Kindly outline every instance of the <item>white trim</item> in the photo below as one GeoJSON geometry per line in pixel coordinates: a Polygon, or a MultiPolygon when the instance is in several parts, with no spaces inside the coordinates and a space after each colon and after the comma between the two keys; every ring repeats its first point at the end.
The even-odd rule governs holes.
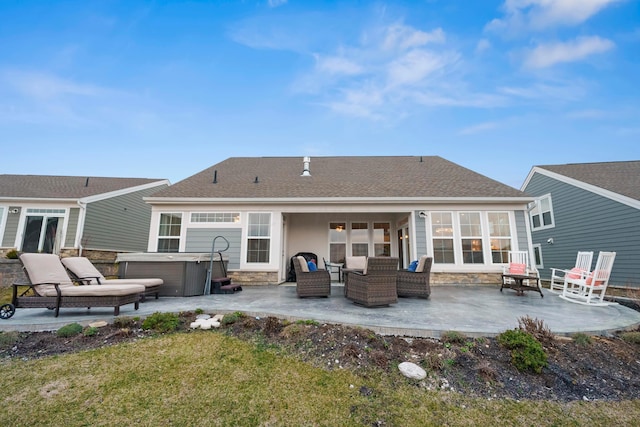
{"type": "Polygon", "coordinates": [[[145,184],[113,191],[85,197],[78,198],[75,200],[79,200],[86,204],[128,194],[139,191],[156,187],[163,185],[169,185],[169,180],[162,180],[145,184]]]}
{"type": "Polygon", "coordinates": [[[638,209],[640,209],[640,201],[600,187],[572,178],[538,167],[534,167],[529,174],[521,188],[522,191],[529,183],[535,173],[538,173],[545,176],[590,192],[628,206],[638,209]]]}
{"type": "Polygon", "coordinates": [[[9,208],[8,204],[7,206],[0,206],[0,247],[3,247],[3,240],[6,223],[8,215],[9,208]]]}
{"type": "Polygon", "coordinates": [[[331,204],[342,205],[346,203],[353,204],[382,204],[411,203],[415,209],[415,204],[436,203],[447,203],[451,204],[470,203],[529,203],[533,201],[535,197],[432,197],[428,198],[412,197],[390,197],[368,198],[346,197],[333,197],[319,198],[305,197],[295,198],[291,197],[273,198],[220,198],[212,197],[208,198],[202,197],[169,198],[148,196],[143,198],[145,202],[157,205],[177,204],[216,205],[226,203],[237,205],[247,204],[251,205],[262,204],[275,204],[280,206],[284,204],[298,205],[299,204],[319,204],[324,205],[331,204]]]}
{"type": "Polygon", "coordinates": [[[538,231],[555,228],[555,217],[553,207],[553,199],[551,193],[547,193],[536,198],[535,206],[527,211],[528,221],[531,223],[533,222],[532,213],[533,209],[537,208],[540,220],[541,226],[535,227],[531,224],[531,231],[538,231]],[[543,213],[544,213],[541,209],[541,205],[540,201],[544,199],[548,199],[549,207],[549,211],[551,219],[551,223],[547,225],[544,224],[544,220],[543,213]]]}

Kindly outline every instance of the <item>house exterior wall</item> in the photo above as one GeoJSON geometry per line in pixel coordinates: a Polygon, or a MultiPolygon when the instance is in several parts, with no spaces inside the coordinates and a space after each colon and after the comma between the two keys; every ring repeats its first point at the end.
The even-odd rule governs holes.
{"type": "Polygon", "coordinates": [[[15,243],[20,216],[20,210],[21,210],[19,206],[7,206],[6,210],[4,228],[3,238],[1,243],[3,247],[11,248],[16,247],[15,243]],[[11,211],[18,209],[18,213],[8,213],[11,211]]]}
{"type": "Polygon", "coordinates": [[[547,280],[550,276],[550,268],[570,268],[574,265],[577,251],[594,251],[594,264],[599,251],[613,251],[617,252],[610,280],[610,285],[619,286],[640,287],[640,214],[640,210],[607,197],[539,173],[534,173],[524,189],[530,195],[538,197],[551,194],[554,227],[531,231],[533,243],[540,244],[545,267],[541,270],[541,277],[547,280]],[[549,238],[553,238],[553,244],[546,243],[549,238]]]}
{"type": "Polygon", "coordinates": [[[70,208],[68,214],[67,219],[66,238],[65,236],[66,248],[75,248],[76,235],[78,231],[78,224],[80,212],[80,208],[70,208]]]}
{"type": "MultiPolygon", "coordinates": [[[[185,252],[197,252],[204,253],[211,252],[213,240],[219,236],[225,238],[229,243],[229,248],[224,252],[224,256],[229,259],[228,269],[239,269],[241,260],[240,255],[242,228],[187,228],[186,233],[186,241],[185,252]]],[[[215,252],[224,250],[226,245],[225,241],[220,239],[216,241],[215,252]]]]}
{"type": "Polygon", "coordinates": [[[81,243],[84,248],[94,250],[135,251],[143,251],[147,246],[149,234],[149,226],[151,215],[151,207],[141,199],[153,193],[163,187],[153,187],[87,203],[84,224],[84,228],[81,238],[81,243]]]}

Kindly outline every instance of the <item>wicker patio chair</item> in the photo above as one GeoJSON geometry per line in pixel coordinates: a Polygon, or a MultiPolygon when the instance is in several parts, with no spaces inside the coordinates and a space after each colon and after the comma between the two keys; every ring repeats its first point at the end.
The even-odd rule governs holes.
{"type": "Polygon", "coordinates": [[[362,273],[353,271],[349,273],[349,280],[348,287],[346,291],[346,297],[355,303],[367,307],[385,306],[397,302],[397,287],[396,283],[398,270],[398,263],[399,259],[395,257],[369,257],[365,268],[362,273]]]}
{"type": "Polygon", "coordinates": [[[298,256],[293,263],[296,275],[296,289],[298,297],[326,297],[330,296],[331,290],[331,280],[330,273],[326,270],[319,269],[315,271],[309,271],[308,262],[303,256],[298,256]]]}
{"type": "Polygon", "coordinates": [[[122,285],[74,285],[57,255],[42,253],[26,253],[19,256],[30,283],[14,283],[12,304],[14,312],[16,308],[46,308],[53,309],[55,317],[58,317],[60,307],[114,307],[114,316],[118,316],[120,306],[131,303],[138,309],[141,296],[145,291],[145,286],[136,284],[122,285]],[[27,290],[18,295],[18,286],[28,286],[27,290]]]}
{"type": "Polygon", "coordinates": [[[431,292],[430,285],[430,275],[433,259],[424,255],[420,259],[415,272],[406,270],[402,270],[398,271],[397,280],[397,292],[399,297],[412,297],[429,298],[431,292]]]}
{"type": "Polygon", "coordinates": [[[145,286],[145,295],[155,295],[155,299],[159,298],[160,287],[163,283],[163,279],[159,278],[143,278],[121,279],[106,279],[96,267],[91,262],[87,257],[67,257],[61,259],[62,264],[66,267],[72,277],[83,284],[100,285],[122,285],[137,284],[145,286]]]}

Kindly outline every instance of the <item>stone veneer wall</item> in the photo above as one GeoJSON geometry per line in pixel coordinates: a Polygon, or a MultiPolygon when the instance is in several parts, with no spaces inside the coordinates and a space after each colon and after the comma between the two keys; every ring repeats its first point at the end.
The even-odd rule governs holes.
{"type": "Polygon", "coordinates": [[[276,272],[255,272],[231,271],[227,273],[227,277],[231,278],[233,283],[241,285],[268,285],[277,284],[281,282],[279,279],[279,274],[276,272]]]}
{"type": "Polygon", "coordinates": [[[501,273],[437,273],[431,272],[430,285],[497,285],[501,285],[501,273]]]}
{"type": "Polygon", "coordinates": [[[19,260],[11,259],[0,259],[0,289],[6,288],[10,287],[12,283],[19,282],[28,282],[28,280],[24,272],[23,273],[22,265],[19,260]]]}

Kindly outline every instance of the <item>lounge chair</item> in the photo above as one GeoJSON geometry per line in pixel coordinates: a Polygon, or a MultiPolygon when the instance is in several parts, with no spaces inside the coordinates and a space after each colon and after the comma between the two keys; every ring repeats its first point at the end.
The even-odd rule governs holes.
{"type": "Polygon", "coordinates": [[[15,308],[46,308],[53,309],[57,318],[61,307],[114,307],[114,316],[119,315],[120,306],[131,303],[138,309],[140,300],[145,291],[145,286],[136,284],[122,285],[74,285],[57,255],[42,253],[24,253],[19,257],[30,283],[14,283],[12,303],[15,312],[15,308]],[[18,295],[18,286],[28,286],[27,290],[18,295]]]}
{"type": "Polygon", "coordinates": [[[355,271],[349,272],[348,285],[346,292],[346,297],[355,303],[367,307],[385,306],[397,302],[397,285],[398,263],[399,259],[396,257],[369,257],[362,272],[355,271]]]}
{"type": "Polygon", "coordinates": [[[397,281],[397,293],[399,297],[412,297],[429,298],[431,290],[430,289],[430,275],[433,259],[434,258],[423,255],[420,258],[415,271],[403,270],[398,270],[397,281]]]}
{"type": "Polygon", "coordinates": [[[159,296],[160,287],[163,283],[163,279],[159,278],[144,278],[122,279],[106,279],[95,267],[90,260],[84,257],[68,257],[60,259],[62,263],[70,273],[73,278],[86,285],[122,285],[137,284],[145,286],[145,295],[154,295],[157,300],[159,296]]]}
{"type": "Polygon", "coordinates": [[[589,272],[591,269],[592,260],[593,256],[593,252],[579,251],[576,258],[575,266],[569,270],[554,268],[551,269],[550,291],[554,293],[563,293],[565,278],[569,273],[573,275],[576,273],[589,272]]]}
{"type": "Polygon", "coordinates": [[[314,271],[309,270],[308,261],[302,256],[297,256],[293,262],[296,275],[296,289],[298,297],[326,297],[330,296],[331,290],[331,280],[330,273],[326,270],[318,269],[314,271]]]}
{"type": "Polygon", "coordinates": [[[609,305],[615,303],[610,303],[603,301],[616,255],[616,252],[604,252],[600,251],[598,257],[594,270],[591,272],[570,272],[565,277],[563,291],[560,297],[568,301],[588,305],[609,305]]]}

